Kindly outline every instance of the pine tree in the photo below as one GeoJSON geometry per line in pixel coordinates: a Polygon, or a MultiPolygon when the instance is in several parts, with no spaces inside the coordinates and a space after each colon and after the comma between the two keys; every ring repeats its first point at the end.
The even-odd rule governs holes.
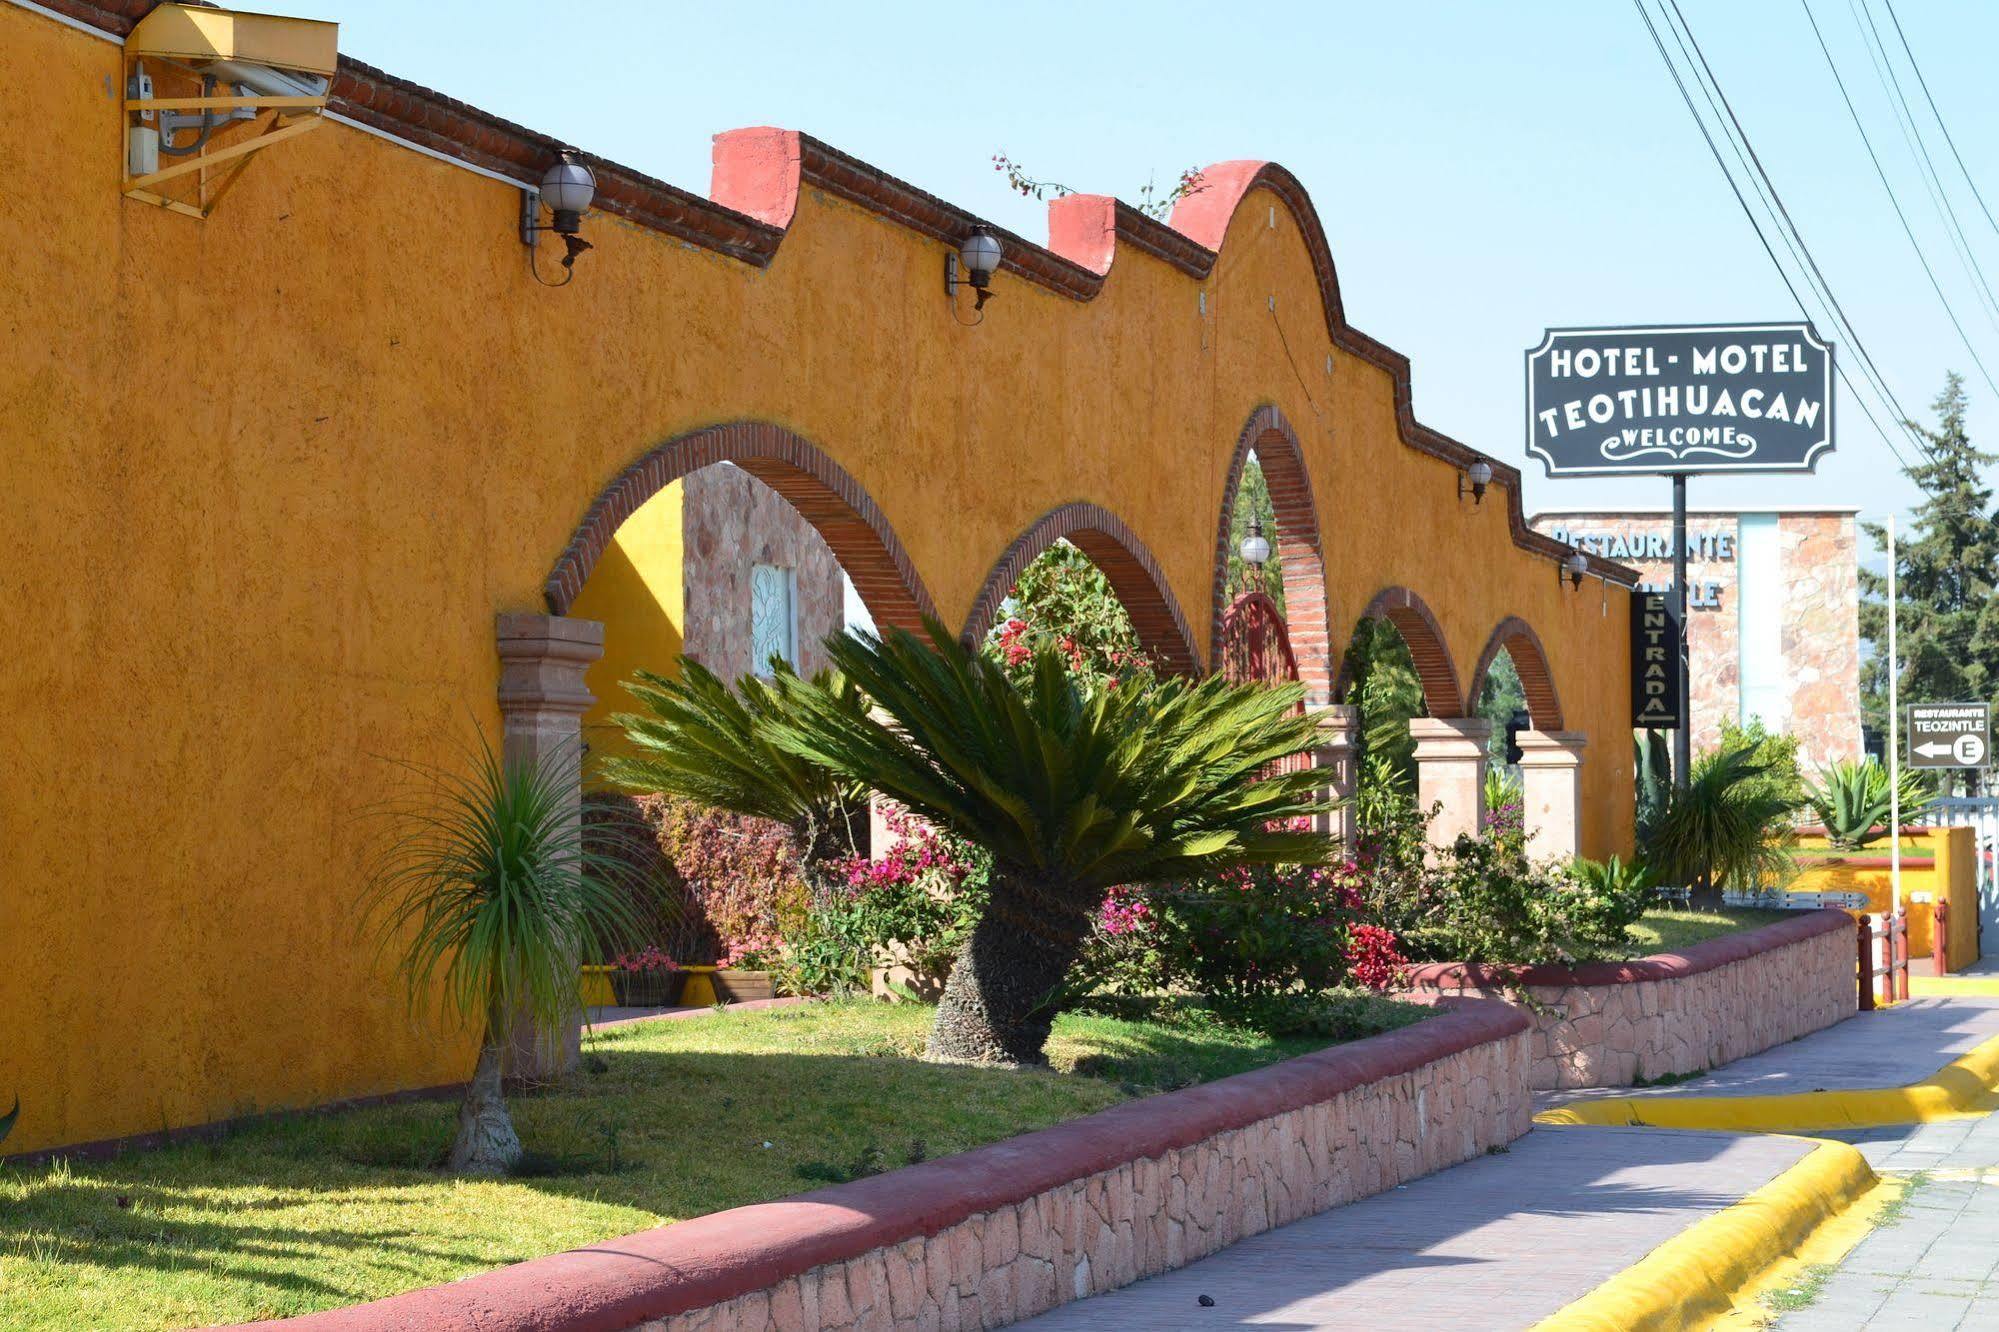
{"type": "MultiPolygon", "coordinates": [[[[1916,428],[1928,441],[1928,458],[1904,470],[1927,494],[1897,542],[1899,702],[1993,701],[1999,694],[1999,605],[1993,598],[1999,583],[1999,524],[1982,471],[1999,458],[1972,446],[1965,423],[1967,401],[1961,376],[1952,372],[1934,404],[1937,429],[1916,428]]],[[[1863,707],[1867,726],[1886,736],[1887,580],[1884,572],[1860,569],[1860,626],[1874,653],[1862,668],[1863,707]]],[[[1886,534],[1879,524],[1864,524],[1878,551],[1886,551],[1886,534]]]]}

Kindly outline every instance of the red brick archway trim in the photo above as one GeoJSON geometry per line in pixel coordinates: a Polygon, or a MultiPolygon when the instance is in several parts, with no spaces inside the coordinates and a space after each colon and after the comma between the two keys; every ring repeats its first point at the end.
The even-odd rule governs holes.
{"type": "Polygon", "coordinates": [[[612,536],[637,508],[673,481],[703,467],[727,460],[744,469],[788,501],[825,539],[877,623],[918,630],[935,606],[902,544],[871,497],[853,477],[813,444],[781,426],[757,422],[734,422],[699,429],[656,446],[626,468],[595,500],[548,577],[544,594],[552,614],[566,615],[612,536]]]}
{"type": "Polygon", "coordinates": [[[1000,607],[1029,563],[1058,539],[1066,539],[1078,546],[1105,575],[1132,619],[1142,646],[1174,674],[1199,675],[1202,667],[1188,623],[1157,560],[1119,517],[1093,503],[1071,502],[1046,513],[1011,543],[989,572],[964,627],[964,640],[975,645],[983,641],[994,624],[1000,607]]]}
{"type": "MultiPolygon", "coordinates": [[[[1393,587],[1376,594],[1362,614],[1361,619],[1386,619],[1398,629],[1410,653],[1423,689],[1426,711],[1430,717],[1460,717],[1467,714],[1464,699],[1446,639],[1435,616],[1419,597],[1404,588],[1393,587]]],[[[1343,694],[1350,683],[1343,666],[1335,687],[1336,694],[1343,694]]]]}
{"type": "Polygon", "coordinates": [[[1490,668],[1502,648],[1508,653],[1521,680],[1533,726],[1539,731],[1562,731],[1564,727],[1561,708],[1545,650],[1533,628],[1518,616],[1509,616],[1495,627],[1467,684],[1467,693],[1475,702],[1490,668]]]}
{"type": "Polygon", "coordinates": [[[1257,455],[1265,476],[1276,517],[1277,531],[1271,535],[1282,565],[1287,630],[1301,680],[1311,702],[1329,702],[1335,673],[1327,614],[1326,577],[1316,507],[1302,450],[1295,432],[1278,407],[1267,405],[1257,408],[1239,434],[1225,482],[1216,546],[1211,645],[1220,643],[1227,604],[1227,575],[1234,513],[1244,467],[1251,451],[1257,455]]]}

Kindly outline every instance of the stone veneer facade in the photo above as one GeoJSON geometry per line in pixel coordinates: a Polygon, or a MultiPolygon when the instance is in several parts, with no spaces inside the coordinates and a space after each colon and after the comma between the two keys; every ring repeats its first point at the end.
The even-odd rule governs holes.
{"type": "Polygon", "coordinates": [[[839,563],[822,537],[791,504],[745,470],[723,462],[698,469],[684,477],[684,654],[731,682],[751,672],[751,570],[756,563],[788,567],[794,571],[795,635],[799,671],[809,676],[828,665],[820,644],[844,628],[844,597],[839,563]]]}
{"type": "MultiPolygon", "coordinates": [[[[1809,767],[1860,756],[1857,530],[1853,510],[1691,511],[1688,530],[1696,548],[1689,561],[1690,607],[1689,646],[1695,750],[1714,747],[1724,719],[1744,721],[1758,714],[1771,729],[1789,731],[1800,739],[1800,757],[1809,767]],[[1763,688],[1745,690],[1744,614],[1776,618],[1772,643],[1777,660],[1763,662],[1763,688]],[[1743,556],[1745,520],[1775,523],[1774,558],[1743,556]],[[1757,605],[1746,611],[1742,604],[1744,568],[1755,569],[1757,605]]],[[[1647,511],[1542,512],[1529,520],[1533,529],[1565,540],[1584,536],[1583,548],[1637,568],[1643,585],[1671,586],[1670,513],[1647,511]]],[[[1771,626],[1751,625],[1751,636],[1771,626]]]]}
{"type": "Polygon", "coordinates": [[[721,1212],[378,1301],[287,1321],[310,1332],[385,1332],[393,1328],[537,1327],[545,1332],[641,1328],[656,1332],[856,1332],[863,1328],[935,1332],[996,1327],[1187,1264],[1256,1233],[1386,1190],[1514,1141],[1531,1127],[1527,1020],[1505,1005],[1461,999],[1410,1027],[1192,1088],[1147,1097],[973,1151],[775,1202],[721,1212]]]}
{"type": "Polygon", "coordinates": [[[1643,1079],[1705,1071],[1831,1025],[1855,1013],[1858,1001],[1856,935],[1852,918],[1842,911],[1824,910],[1694,946],[1683,955],[1664,955],[1623,963],[1528,968],[1510,983],[1494,969],[1442,963],[1415,968],[1408,977],[1416,993],[1474,995],[1511,1001],[1519,988],[1532,997],[1532,1085],[1536,1091],[1629,1086],[1643,1079]]]}

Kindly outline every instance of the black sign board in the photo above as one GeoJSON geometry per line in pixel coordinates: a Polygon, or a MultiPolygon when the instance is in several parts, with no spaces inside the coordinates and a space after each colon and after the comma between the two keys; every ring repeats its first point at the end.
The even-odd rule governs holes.
{"type": "Polygon", "coordinates": [[[1675,729],[1681,725],[1680,658],[1682,647],[1682,628],[1673,598],[1665,591],[1634,591],[1631,602],[1632,674],[1632,726],[1640,728],[1675,729]]]}
{"type": "Polygon", "coordinates": [[[1554,329],[1526,356],[1528,453],[1542,460],[1550,476],[1640,473],[1661,474],[1739,471],[1811,471],[1819,454],[1833,448],[1833,353],[1807,323],[1554,329]]]}
{"type": "Polygon", "coordinates": [[[1944,704],[1912,704],[1907,707],[1906,739],[1908,766],[1916,768],[1978,768],[1987,766],[1989,753],[1990,709],[1986,703],[1948,703],[1944,704]]]}

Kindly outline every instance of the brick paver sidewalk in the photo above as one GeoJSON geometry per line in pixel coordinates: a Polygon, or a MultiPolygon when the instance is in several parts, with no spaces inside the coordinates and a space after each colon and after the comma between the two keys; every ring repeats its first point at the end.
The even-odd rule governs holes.
{"type": "Polygon", "coordinates": [[[1795,1139],[1647,1129],[1542,1127],[1512,1148],[1249,1239],[1179,1271],[1059,1308],[1021,1325],[1042,1332],[1256,1327],[1292,1329],[1405,1329],[1517,1332],[1580,1297],[1696,1221],[1738,1200],[1802,1158],[1811,1146],[1795,1139]]]}

